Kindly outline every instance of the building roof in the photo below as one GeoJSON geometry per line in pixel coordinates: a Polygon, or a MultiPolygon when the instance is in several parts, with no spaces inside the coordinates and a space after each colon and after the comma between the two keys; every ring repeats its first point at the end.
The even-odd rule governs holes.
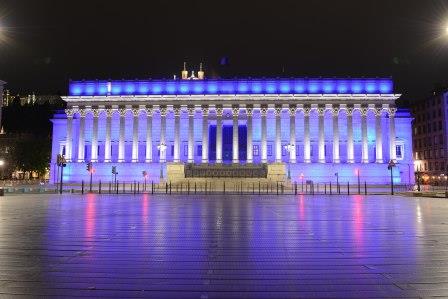
{"type": "Polygon", "coordinates": [[[264,79],[237,79],[229,80],[225,79],[187,80],[119,80],[69,81],[69,96],[94,96],[159,95],[189,95],[246,94],[351,94],[391,94],[394,90],[393,80],[389,78],[319,78],[264,79]]]}

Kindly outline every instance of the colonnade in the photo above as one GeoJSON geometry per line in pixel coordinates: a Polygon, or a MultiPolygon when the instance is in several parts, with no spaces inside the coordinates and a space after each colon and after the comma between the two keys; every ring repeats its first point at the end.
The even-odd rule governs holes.
{"type": "MultiPolygon", "coordinates": [[[[281,125],[281,114],[284,109],[288,109],[290,119],[289,158],[290,163],[296,163],[296,141],[295,120],[298,110],[303,113],[304,129],[303,142],[304,146],[303,153],[305,163],[311,163],[310,120],[310,114],[313,109],[317,109],[318,117],[318,163],[325,163],[325,150],[324,117],[327,110],[331,110],[333,127],[333,147],[332,151],[333,163],[341,163],[339,144],[340,144],[339,117],[342,111],[346,113],[347,121],[347,163],[355,163],[353,132],[353,110],[359,109],[361,116],[362,163],[368,163],[367,112],[372,108],[375,115],[376,163],[384,163],[381,121],[382,113],[385,109],[389,116],[389,142],[390,156],[391,160],[396,160],[395,137],[395,107],[383,107],[383,105],[370,106],[338,105],[290,105],[286,107],[279,105],[272,106],[260,105],[254,109],[254,105],[239,106],[234,104],[231,108],[233,129],[232,156],[232,163],[239,163],[239,148],[238,125],[241,113],[246,113],[247,137],[247,163],[253,163],[253,115],[255,111],[259,111],[261,118],[261,163],[267,163],[267,114],[270,107],[274,108],[275,120],[275,162],[282,162],[281,125]]],[[[146,115],[146,139],[145,162],[149,163],[153,162],[153,140],[152,131],[154,110],[158,109],[160,113],[160,142],[157,146],[160,152],[159,162],[166,162],[166,118],[169,107],[174,111],[174,162],[181,162],[180,153],[180,117],[182,110],[186,108],[188,115],[188,163],[194,162],[194,116],[199,107],[202,113],[202,163],[209,163],[208,153],[209,143],[208,130],[210,108],[215,110],[217,127],[216,136],[216,163],[223,163],[222,117],[224,109],[223,105],[181,106],[158,106],[132,107],[133,120],[132,133],[132,162],[139,162],[138,138],[139,116],[143,111],[146,115]]],[[[129,109],[124,107],[113,109],[109,107],[104,109],[92,108],[70,108],[65,110],[67,116],[66,151],[67,160],[72,162],[73,154],[73,117],[76,112],[79,116],[79,125],[77,162],[85,162],[85,119],[88,112],[92,113],[93,121],[91,148],[91,162],[98,162],[98,120],[100,113],[104,111],[106,115],[105,157],[103,162],[111,162],[111,130],[113,114],[118,112],[120,116],[119,127],[118,156],[118,162],[125,162],[125,118],[129,109]]]]}

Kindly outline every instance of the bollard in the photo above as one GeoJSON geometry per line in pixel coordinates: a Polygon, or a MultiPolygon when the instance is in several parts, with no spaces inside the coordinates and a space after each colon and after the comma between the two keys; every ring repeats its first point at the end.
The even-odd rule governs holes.
{"type": "Polygon", "coordinates": [[[261,195],[261,183],[259,180],[258,187],[258,194],[261,195]]]}
{"type": "Polygon", "coordinates": [[[194,194],[198,193],[197,192],[197,185],[195,181],[194,188],[194,194]]]}
{"type": "Polygon", "coordinates": [[[137,182],[137,193],[140,193],[139,184],[139,182],[137,182]]]}
{"type": "Polygon", "coordinates": [[[187,193],[189,196],[190,192],[190,183],[191,182],[187,181],[187,193]]]}
{"type": "Polygon", "coordinates": [[[365,191],[365,195],[367,195],[367,185],[365,180],[364,187],[365,191]]]}
{"type": "Polygon", "coordinates": [[[338,193],[340,196],[341,192],[340,185],[338,182],[337,187],[338,193]]]}
{"type": "Polygon", "coordinates": [[[325,182],[324,185],[325,194],[327,194],[327,186],[325,182]]]}
{"type": "Polygon", "coordinates": [[[278,188],[279,190],[278,186],[279,188],[278,184],[278,180],[276,183],[276,194],[279,195],[279,191],[278,188]]]}
{"type": "Polygon", "coordinates": [[[111,194],[111,182],[109,182],[109,194],[111,194]]]}
{"type": "Polygon", "coordinates": [[[82,179],[81,190],[81,194],[84,194],[84,182],[82,179]]]}
{"type": "Polygon", "coordinates": [[[332,185],[331,181],[329,185],[330,195],[332,195],[332,185]]]}
{"type": "Polygon", "coordinates": [[[166,194],[168,194],[168,184],[166,181],[165,186],[166,194]]]}
{"type": "Polygon", "coordinates": [[[308,184],[306,184],[305,187],[305,194],[308,194],[308,184]]]}
{"type": "Polygon", "coordinates": [[[255,184],[253,181],[252,186],[252,193],[254,196],[255,192],[255,184]]]}
{"type": "Polygon", "coordinates": [[[319,193],[319,183],[318,182],[316,187],[317,189],[317,193],[319,193]]]}
{"type": "Polygon", "coordinates": [[[297,195],[297,182],[295,182],[294,185],[294,194],[297,195]]]}
{"type": "Polygon", "coordinates": [[[347,184],[347,194],[350,195],[350,185],[348,181],[347,184]]]}
{"type": "Polygon", "coordinates": [[[225,194],[226,190],[225,180],[223,183],[223,194],[225,194]]]}
{"type": "Polygon", "coordinates": [[[116,181],[116,194],[120,193],[119,192],[118,189],[119,189],[118,185],[119,187],[119,183],[120,182],[116,181]]]}
{"type": "Polygon", "coordinates": [[[99,182],[99,194],[101,194],[101,179],[99,182]]]}
{"type": "Polygon", "coordinates": [[[183,182],[181,182],[180,194],[181,193],[182,195],[183,187],[183,182]]]}
{"type": "Polygon", "coordinates": [[[125,193],[126,192],[125,187],[125,182],[123,182],[123,193],[125,193]]]}
{"type": "Polygon", "coordinates": [[[204,188],[205,194],[207,194],[207,190],[208,184],[209,183],[205,182],[205,190],[204,188]]]}

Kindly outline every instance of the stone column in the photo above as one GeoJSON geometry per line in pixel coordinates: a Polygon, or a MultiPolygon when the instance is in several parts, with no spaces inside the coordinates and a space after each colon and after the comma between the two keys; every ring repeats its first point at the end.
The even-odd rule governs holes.
{"type": "Polygon", "coordinates": [[[152,106],[146,106],[145,109],[147,117],[146,139],[145,158],[145,163],[149,163],[153,162],[153,157],[152,159],[153,153],[152,151],[153,147],[152,136],[153,116],[153,110],[152,106]]]}
{"type": "Polygon", "coordinates": [[[160,128],[160,145],[159,143],[160,149],[160,155],[159,162],[161,163],[165,163],[166,161],[166,153],[167,149],[166,138],[166,123],[167,107],[165,106],[160,106],[161,123],[160,128]]]}
{"type": "Polygon", "coordinates": [[[247,123],[247,163],[252,164],[253,162],[253,107],[252,105],[248,105],[247,107],[246,105],[247,123]]]}
{"type": "Polygon", "coordinates": [[[334,105],[332,110],[333,122],[333,163],[340,163],[340,154],[339,147],[340,143],[339,124],[339,112],[340,110],[338,105],[334,105]]]}
{"type": "Polygon", "coordinates": [[[297,110],[296,106],[292,105],[291,104],[289,108],[290,120],[290,138],[289,143],[291,146],[289,154],[290,155],[289,159],[289,163],[296,163],[296,150],[297,152],[296,143],[296,132],[295,128],[296,116],[296,110],[297,110]]]}
{"type": "Polygon", "coordinates": [[[304,162],[307,163],[311,163],[311,154],[310,133],[310,116],[311,108],[308,104],[307,106],[305,106],[303,110],[304,116],[304,162]]]}
{"type": "Polygon", "coordinates": [[[193,106],[188,106],[189,125],[188,130],[188,163],[194,163],[194,123],[195,107],[193,106]]]}
{"type": "Polygon", "coordinates": [[[397,109],[394,107],[390,107],[389,110],[389,128],[390,148],[390,159],[396,162],[396,139],[395,120],[395,116],[397,109]]]}
{"type": "Polygon", "coordinates": [[[268,107],[266,106],[261,106],[260,110],[261,116],[261,159],[262,163],[267,163],[267,115],[268,107]]]}
{"type": "Polygon", "coordinates": [[[85,158],[85,122],[86,110],[84,109],[80,109],[79,112],[80,117],[79,124],[78,153],[78,162],[84,162],[85,158]]]}
{"type": "Polygon", "coordinates": [[[180,106],[174,106],[175,125],[174,128],[174,162],[179,164],[180,160],[180,113],[181,111],[180,106]]]}
{"type": "Polygon", "coordinates": [[[282,154],[281,133],[281,117],[282,107],[278,105],[276,105],[275,110],[275,127],[276,131],[275,138],[275,162],[277,163],[281,163],[282,161],[282,154]]]}
{"type": "Polygon", "coordinates": [[[66,137],[66,142],[65,155],[67,162],[71,162],[72,161],[72,157],[73,137],[73,120],[74,110],[70,108],[69,109],[65,109],[65,112],[67,116],[67,123],[66,130],[67,128],[66,137]]]}
{"type": "Polygon", "coordinates": [[[368,147],[367,128],[367,118],[368,108],[366,107],[361,107],[360,111],[361,115],[361,121],[362,141],[362,163],[369,163],[368,151],[368,147]]]}
{"type": "Polygon", "coordinates": [[[375,120],[376,140],[376,163],[384,163],[383,157],[382,142],[382,132],[381,121],[382,107],[376,107],[374,111],[375,115],[375,120]]]}
{"type": "Polygon", "coordinates": [[[205,105],[203,106],[202,107],[202,115],[203,119],[202,126],[202,163],[207,163],[209,162],[208,157],[208,145],[209,147],[208,138],[208,119],[209,107],[205,105]]]}
{"type": "Polygon", "coordinates": [[[119,136],[119,141],[118,158],[118,162],[125,162],[125,120],[127,111],[126,108],[121,107],[123,108],[119,108],[120,121],[119,136]]]}
{"type": "Polygon", "coordinates": [[[139,143],[138,136],[139,118],[140,110],[138,107],[134,107],[133,109],[132,107],[133,121],[133,130],[132,149],[132,162],[138,162],[139,157],[138,159],[139,143]]]}
{"type": "Polygon", "coordinates": [[[353,163],[355,162],[354,157],[354,150],[353,129],[353,112],[354,110],[353,105],[349,105],[346,107],[347,121],[347,163],[353,163]]]}
{"type": "Polygon", "coordinates": [[[95,109],[92,109],[93,121],[92,135],[91,150],[91,161],[93,162],[97,162],[98,160],[98,125],[99,115],[99,111],[97,108],[93,108],[95,109]]]}
{"type": "Polygon", "coordinates": [[[233,121],[233,136],[232,134],[233,140],[232,155],[233,157],[232,162],[235,163],[239,163],[239,146],[238,141],[239,143],[238,128],[238,127],[239,107],[240,106],[234,106],[232,107],[233,121]]]}
{"type": "Polygon", "coordinates": [[[105,151],[105,156],[104,161],[107,162],[111,162],[111,123],[112,117],[114,110],[110,109],[112,108],[107,108],[106,111],[106,122],[105,151]]]}
{"type": "Polygon", "coordinates": [[[216,163],[222,163],[222,123],[223,107],[221,106],[217,106],[216,109],[216,158],[216,163]]]}
{"type": "Polygon", "coordinates": [[[318,109],[318,159],[319,163],[324,163],[326,162],[325,157],[325,140],[324,125],[325,107],[323,106],[319,106],[318,109]]]}

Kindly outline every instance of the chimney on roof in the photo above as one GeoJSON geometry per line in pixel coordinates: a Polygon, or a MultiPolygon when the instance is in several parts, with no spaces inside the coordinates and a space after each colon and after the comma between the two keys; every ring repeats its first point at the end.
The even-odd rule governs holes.
{"type": "Polygon", "coordinates": [[[181,79],[183,80],[187,80],[188,78],[188,71],[186,69],[186,62],[184,62],[183,69],[181,73],[181,79]]]}
{"type": "Polygon", "coordinates": [[[200,63],[200,68],[198,72],[198,79],[200,80],[204,80],[205,74],[205,72],[203,70],[203,65],[204,64],[200,63]]]}

